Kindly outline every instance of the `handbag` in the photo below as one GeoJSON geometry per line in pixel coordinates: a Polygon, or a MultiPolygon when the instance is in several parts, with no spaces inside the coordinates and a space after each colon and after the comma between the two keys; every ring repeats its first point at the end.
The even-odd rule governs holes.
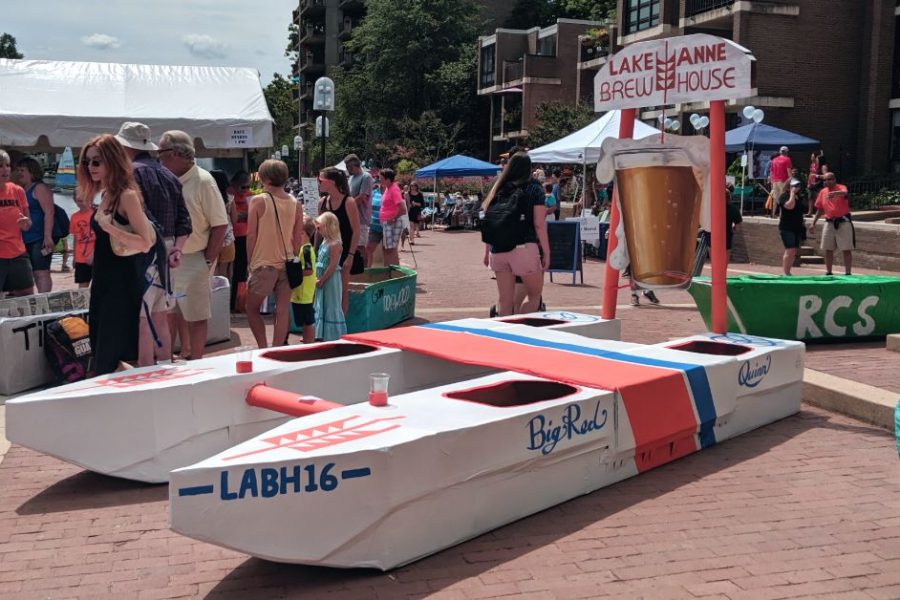
{"type": "MultiPolygon", "coordinates": [[[[110,243],[112,251],[116,256],[123,257],[127,257],[144,253],[131,247],[119,240],[110,236],[110,243]]],[[[118,222],[115,218],[118,206],[117,201],[109,214],[110,221],[113,226],[128,233],[136,233],[130,224],[123,224],[118,222]]],[[[156,229],[146,216],[142,210],[141,214],[148,222],[151,234],[151,246],[155,246],[157,239],[156,229]]]]}
{"type": "MultiPolygon", "coordinates": [[[[303,269],[297,257],[291,257],[288,249],[285,245],[286,258],[284,263],[285,271],[289,284],[292,289],[300,286],[303,281],[303,269]]],[[[267,194],[272,200],[277,225],[278,233],[284,243],[281,225],[276,203],[274,198],[268,191],[267,194]]]]}
{"type": "Polygon", "coordinates": [[[350,272],[351,275],[362,274],[365,270],[365,263],[364,258],[361,251],[357,249],[353,256],[350,272]]]}

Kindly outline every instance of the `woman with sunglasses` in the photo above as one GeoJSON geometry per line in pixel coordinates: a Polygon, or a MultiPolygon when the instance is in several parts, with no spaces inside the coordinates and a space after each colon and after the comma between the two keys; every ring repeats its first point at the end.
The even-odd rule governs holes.
{"type": "Polygon", "coordinates": [[[93,375],[116,372],[121,362],[137,358],[139,331],[139,317],[145,284],[145,254],[154,246],[153,227],[144,212],[142,197],[133,177],[131,162],[120,143],[111,135],[101,135],[90,140],[82,150],[82,159],[77,175],[77,193],[84,198],[92,198],[98,207],[91,222],[91,226],[96,236],[89,312],[91,349],[93,353],[93,375]],[[137,252],[127,257],[119,254],[137,252]]]}
{"type": "Polygon", "coordinates": [[[350,194],[349,184],[343,171],[333,167],[329,167],[322,170],[319,175],[319,183],[320,193],[326,194],[319,203],[319,214],[327,212],[334,213],[338,220],[341,237],[342,249],[338,266],[341,270],[342,290],[342,300],[341,305],[343,313],[347,316],[349,305],[349,294],[350,272],[354,258],[350,254],[350,249],[356,249],[359,243],[360,227],[358,210],[354,199],[350,194]]]}

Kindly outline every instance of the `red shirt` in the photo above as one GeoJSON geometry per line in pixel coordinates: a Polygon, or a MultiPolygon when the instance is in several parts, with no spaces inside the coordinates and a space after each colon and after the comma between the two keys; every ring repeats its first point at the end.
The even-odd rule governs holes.
{"type": "Polygon", "coordinates": [[[235,218],[232,221],[233,232],[236,237],[246,237],[248,233],[249,194],[236,194],[233,198],[233,213],[235,218]]]}
{"type": "Polygon", "coordinates": [[[73,251],[75,263],[92,264],[96,235],[90,225],[91,218],[94,212],[93,208],[86,211],[80,210],[70,217],[70,231],[73,236],[74,242],[74,249],[73,251]]]}
{"type": "Polygon", "coordinates": [[[26,252],[18,219],[22,216],[29,216],[29,211],[25,191],[19,186],[8,181],[0,187],[0,258],[8,259],[18,257],[26,252]]]}
{"type": "Polygon", "coordinates": [[[840,184],[836,184],[831,188],[826,187],[819,191],[815,204],[816,209],[823,211],[825,218],[829,219],[840,218],[850,213],[847,190],[846,186],[840,184]],[[828,197],[831,192],[843,192],[840,194],[836,194],[830,198],[828,197]]]}
{"type": "Polygon", "coordinates": [[[789,178],[790,172],[793,168],[791,160],[788,156],[782,155],[778,155],[770,161],[770,177],[773,182],[780,182],[787,181],[789,178]]]}

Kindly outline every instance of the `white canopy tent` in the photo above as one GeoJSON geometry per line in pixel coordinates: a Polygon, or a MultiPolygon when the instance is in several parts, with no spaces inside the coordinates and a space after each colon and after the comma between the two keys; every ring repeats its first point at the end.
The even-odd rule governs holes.
{"type": "MultiPolygon", "coordinates": [[[[527,151],[533,163],[547,163],[592,164],[598,161],[601,146],[604,140],[610,137],[617,138],[619,133],[620,111],[614,110],[607,113],[589,125],[565,137],[546,145],[527,151]]],[[[639,121],[635,121],[633,138],[638,139],[660,133],[658,130],[639,121]]]]}
{"type": "Polygon", "coordinates": [[[199,154],[209,156],[240,155],[243,150],[273,146],[273,120],[266,103],[257,71],[250,68],[153,65],[0,59],[0,147],[42,151],[59,150],[67,146],[79,148],[96,134],[116,133],[124,121],[139,121],[149,125],[155,137],[170,129],[184,130],[195,138],[199,154]]]}

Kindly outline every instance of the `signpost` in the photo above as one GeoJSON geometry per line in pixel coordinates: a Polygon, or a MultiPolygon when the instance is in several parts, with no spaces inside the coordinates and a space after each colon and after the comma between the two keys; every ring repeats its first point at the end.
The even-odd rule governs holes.
{"type": "MultiPolygon", "coordinates": [[[[636,108],[693,102],[710,102],[710,182],[712,257],[712,331],[724,334],[727,324],[726,314],[725,195],[724,101],[752,96],[754,92],[751,79],[754,58],[748,50],[731,41],[706,34],[695,34],[632,44],[610,57],[595,77],[595,112],[622,109],[619,138],[632,138],[636,108]]],[[[607,259],[602,311],[603,318],[614,318],[619,273],[607,259]]],[[[619,198],[613,198],[608,249],[608,257],[618,245],[616,230],[620,219],[619,198]]]]}
{"type": "Polygon", "coordinates": [[[583,285],[583,265],[580,234],[581,224],[576,220],[567,221],[547,222],[551,261],[548,271],[552,282],[553,272],[560,272],[571,273],[573,278],[572,284],[576,285],[576,275],[580,272],[581,281],[583,285]]]}

